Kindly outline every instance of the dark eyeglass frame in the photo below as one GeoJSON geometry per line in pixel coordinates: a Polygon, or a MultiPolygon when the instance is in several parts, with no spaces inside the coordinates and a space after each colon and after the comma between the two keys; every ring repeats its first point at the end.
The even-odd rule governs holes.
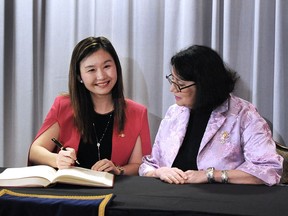
{"type": "Polygon", "coordinates": [[[170,85],[171,85],[173,84],[180,93],[181,91],[182,90],[188,88],[192,86],[196,85],[196,83],[191,84],[186,86],[180,87],[179,84],[175,83],[177,82],[172,81],[172,79],[173,75],[171,74],[167,75],[166,74],[166,79],[167,79],[170,85]]]}

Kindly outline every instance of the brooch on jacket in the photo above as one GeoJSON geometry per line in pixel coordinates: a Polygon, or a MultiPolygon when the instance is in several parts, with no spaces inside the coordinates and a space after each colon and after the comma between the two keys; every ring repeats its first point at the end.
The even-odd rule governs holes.
{"type": "Polygon", "coordinates": [[[229,133],[227,131],[223,131],[221,134],[220,141],[222,145],[223,143],[224,145],[225,141],[226,143],[229,138],[229,133]]]}
{"type": "Polygon", "coordinates": [[[122,133],[118,135],[120,136],[118,137],[124,138],[126,136],[124,135],[126,134],[122,133]]]}

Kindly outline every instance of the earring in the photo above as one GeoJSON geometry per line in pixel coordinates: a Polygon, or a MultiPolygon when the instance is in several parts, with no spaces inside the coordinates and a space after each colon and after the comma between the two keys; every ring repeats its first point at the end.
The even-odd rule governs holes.
{"type": "Polygon", "coordinates": [[[80,80],[80,83],[83,83],[83,80],[80,80]]]}

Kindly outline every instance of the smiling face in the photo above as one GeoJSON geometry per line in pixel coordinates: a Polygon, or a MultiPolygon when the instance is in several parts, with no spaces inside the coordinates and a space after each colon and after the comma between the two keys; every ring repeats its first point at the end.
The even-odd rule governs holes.
{"type": "Polygon", "coordinates": [[[93,97],[103,97],[112,95],[112,90],[114,86],[117,81],[117,71],[115,63],[111,55],[103,49],[99,49],[99,50],[93,53],[87,57],[83,59],[80,63],[80,75],[79,79],[81,79],[86,88],[90,91],[93,97]]]}
{"type": "MultiPolygon", "coordinates": [[[[170,90],[174,95],[176,102],[177,105],[182,106],[189,107],[187,108],[193,109],[196,99],[196,94],[197,88],[196,90],[196,85],[191,86],[180,91],[172,84],[170,88],[170,90]]],[[[175,68],[173,66],[172,70],[173,82],[179,85],[180,88],[186,86],[190,85],[194,83],[193,81],[184,81],[180,79],[177,75],[175,68]]]]}

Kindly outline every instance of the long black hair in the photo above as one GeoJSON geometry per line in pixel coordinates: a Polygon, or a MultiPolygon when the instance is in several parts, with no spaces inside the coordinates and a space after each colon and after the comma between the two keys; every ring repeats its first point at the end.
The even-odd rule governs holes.
{"type": "Polygon", "coordinates": [[[73,51],[70,64],[69,75],[69,93],[71,101],[72,106],[74,111],[74,117],[76,126],[81,134],[84,141],[85,142],[91,141],[92,137],[90,128],[92,124],[92,115],[94,111],[92,99],[90,93],[82,83],[80,83],[80,62],[85,58],[89,56],[100,49],[102,49],[109,53],[112,57],[115,63],[117,72],[117,81],[115,85],[112,90],[112,97],[114,105],[114,118],[117,123],[119,133],[124,129],[125,121],[126,121],[125,110],[126,105],[123,92],[123,83],[122,70],[119,58],[112,44],[107,38],[103,37],[89,37],[79,42],[75,47],[73,51]]]}
{"type": "Polygon", "coordinates": [[[237,73],[228,68],[224,63],[222,59],[218,53],[210,48],[205,46],[193,45],[184,50],[177,53],[171,58],[171,64],[175,69],[177,76],[181,79],[187,81],[195,81],[197,90],[196,95],[196,101],[193,109],[198,109],[202,108],[209,109],[213,109],[220,105],[228,98],[230,93],[234,90],[235,84],[238,78],[237,73]]]}

